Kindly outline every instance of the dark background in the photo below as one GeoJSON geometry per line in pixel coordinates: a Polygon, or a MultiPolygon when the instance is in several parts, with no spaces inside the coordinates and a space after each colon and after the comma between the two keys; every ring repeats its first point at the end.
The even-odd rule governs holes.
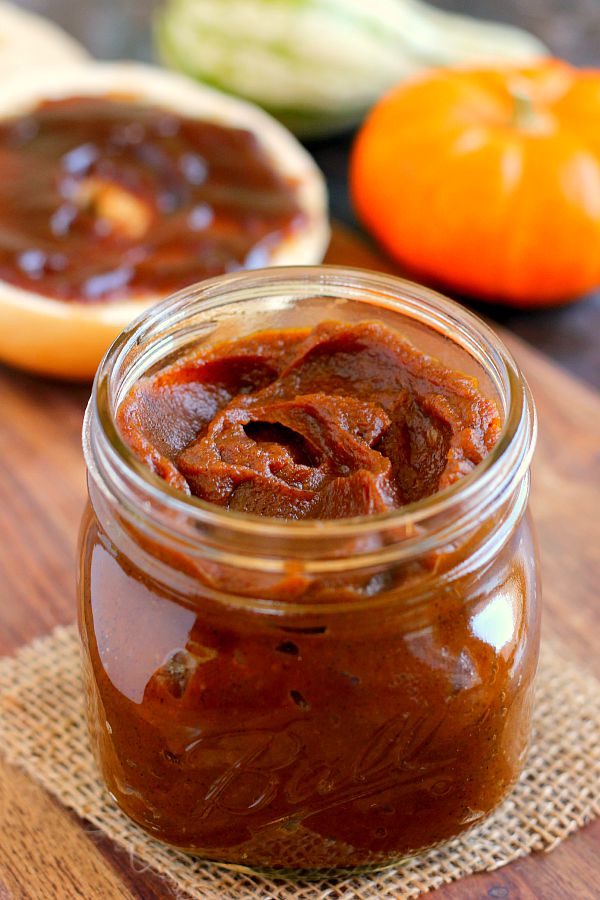
{"type": "MultiPolygon", "coordinates": [[[[600,0],[445,0],[435,0],[434,5],[447,9],[520,25],[537,34],[555,54],[578,64],[600,66],[600,0]]],[[[158,0],[20,0],[19,4],[54,19],[84,43],[95,56],[102,58],[131,58],[152,59],[151,12],[158,5],[158,0]]],[[[530,312],[516,311],[480,304],[470,304],[506,325],[577,375],[592,384],[600,387],[600,290],[570,306],[559,309],[530,312]]],[[[326,174],[330,190],[332,215],[356,227],[348,196],[346,178],[347,159],[351,136],[309,144],[311,151],[326,174]]]]}

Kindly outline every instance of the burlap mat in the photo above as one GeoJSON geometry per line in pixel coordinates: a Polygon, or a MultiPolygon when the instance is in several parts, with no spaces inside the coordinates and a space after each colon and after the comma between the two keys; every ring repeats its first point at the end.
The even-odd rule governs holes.
{"type": "Polygon", "coordinates": [[[435,849],[396,868],[373,874],[327,879],[316,882],[293,882],[242,873],[201,861],[164,846],[149,837],[126,818],[102,789],[90,754],[83,714],[78,641],[75,626],[57,629],[53,634],[22,649],[14,658],[0,659],[0,748],[9,761],[20,766],[58,798],[139,859],[173,881],[180,892],[202,900],[261,897],[271,900],[336,900],[382,898],[410,900],[441,885],[477,871],[493,870],[535,850],[549,850],[600,812],[600,682],[557,655],[556,648],[544,647],[539,670],[534,738],[527,768],[513,794],[490,820],[442,848],[435,849]]]}

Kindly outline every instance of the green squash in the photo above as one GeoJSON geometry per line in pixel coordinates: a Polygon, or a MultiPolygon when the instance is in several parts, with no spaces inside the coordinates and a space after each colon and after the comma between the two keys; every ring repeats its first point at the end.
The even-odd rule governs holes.
{"type": "Polygon", "coordinates": [[[544,46],[531,34],[513,27],[488,23],[438,10],[419,0],[168,0],[156,17],[155,38],[159,56],[166,64],[204,82],[251,101],[267,109],[299,136],[314,137],[342,131],[358,123],[375,100],[396,83],[430,66],[469,63],[523,62],[548,54],[544,46]]]}

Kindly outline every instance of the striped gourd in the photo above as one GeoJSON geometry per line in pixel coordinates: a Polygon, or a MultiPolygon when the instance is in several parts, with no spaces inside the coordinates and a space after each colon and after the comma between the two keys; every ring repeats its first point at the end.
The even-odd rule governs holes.
{"type": "Polygon", "coordinates": [[[357,122],[368,107],[389,87],[425,67],[466,62],[520,62],[547,54],[542,44],[526,31],[444,12],[417,0],[168,0],[156,18],[156,39],[160,56],[166,64],[210,84],[260,104],[282,120],[298,134],[313,135],[339,130],[357,122]]]}

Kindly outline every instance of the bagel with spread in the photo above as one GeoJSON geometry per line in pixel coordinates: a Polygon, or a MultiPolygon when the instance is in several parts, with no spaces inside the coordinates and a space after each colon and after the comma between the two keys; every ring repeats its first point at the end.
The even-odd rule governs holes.
{"type": "Polygon", "coordinates": [[[324,179],[310,156],[287,130],[258,108],[172,73],[138,63],[88,63],[24,72],[6,82],[0,97],[0,361],[38,373],[72,379],[91,378],[106,348],[122,328],[146,308],[170,293],[209,276],[246,268],[321,262],[329,237],[324,179]]]}

